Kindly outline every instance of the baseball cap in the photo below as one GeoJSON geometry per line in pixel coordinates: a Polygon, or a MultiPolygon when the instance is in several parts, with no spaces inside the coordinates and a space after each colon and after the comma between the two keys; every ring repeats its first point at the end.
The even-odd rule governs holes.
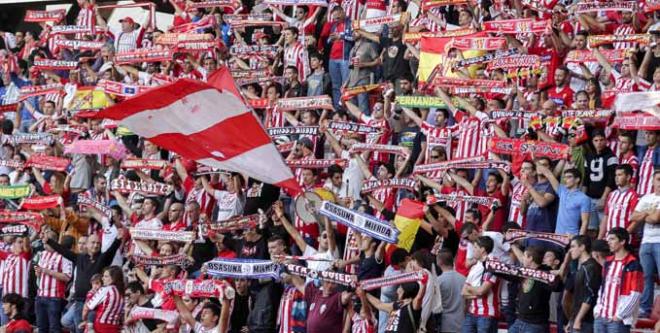
{"type": "Polygon", "coordinates": [[[132,18],[127,16],[128,17],[125,17],[119,20],[120,23],[126,22],[131,24],[135,24],[135,22],[132,18]]]}

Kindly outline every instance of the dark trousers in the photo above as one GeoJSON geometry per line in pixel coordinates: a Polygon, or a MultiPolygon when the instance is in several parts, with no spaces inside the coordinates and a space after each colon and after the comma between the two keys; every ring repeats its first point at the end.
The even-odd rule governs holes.
{"type": "Polygon", "coordinates": [[[62,331],[60,321],[63,308],[65,303],[63,299],[59,298],[37,297],[35,303],[35,311],[38,330],[39,333],[54,333],[62,331]]]}

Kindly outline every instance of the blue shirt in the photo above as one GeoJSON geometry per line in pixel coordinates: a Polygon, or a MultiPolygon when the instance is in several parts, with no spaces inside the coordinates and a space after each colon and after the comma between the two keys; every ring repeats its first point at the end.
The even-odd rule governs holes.
{"type": "Polygon", "coordinates": [[[565,186],[560,184],[558,189],[559,205],[555,234],[570,234],[575,235],[579,234],[581,223],[581,213],[589,213],[591,209],[591,201],[583,192],[578,189],[570,190],[565,186]]]}
{"type": "MultiPolygon", "coordinates": [[[[13,83],[19,88],[32,85],[31,81],[17,76],[15,73],[11,73],[10,78],[13,83]]],[[[20,110],[21,120],[34,120],[34,118],[27,108],[26,106],[22,106],[20,110]]],[[[26,103],[30,103],[35,110],[39,110],[39,105],[37,97],[30,97],[23,101],[26,103]]]]}
{"type": "MultiPolygon", "coordinates": [[[[533,201],[532,202],[527,209],[526,218],[526,225],[525,230],[543,232],[554,232],[556,227],[556,206],[557,197],[554,201],[545,207],[541,207],[533,201]]],[[[549,181],[546,181],[541,183],[538,182],[533,185],[533,188],[542,195],[549,193],[556,196],[556,195],[549,181]]]]}

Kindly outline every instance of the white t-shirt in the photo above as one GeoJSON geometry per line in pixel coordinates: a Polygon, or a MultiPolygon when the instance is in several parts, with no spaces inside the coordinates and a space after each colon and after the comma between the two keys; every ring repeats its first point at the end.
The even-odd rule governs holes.
{"type": "Polygon", "coordinates": [[[215,190],[213,195],[217,202],[218,210],[218,214],[217,221],[224,221],[229,219],[232,217],[242,214],[244,206],[244,202],[243,198],[236,193],[232,193],[225,191],[219,190],[215,190]]]}
{"type": "Polygon", "coordinates": [[[484,275],[485,268],[482,262],[481,261],[477,261],[471,268],[465,281],[465,283],[473,287],[479,287],[481,284],[481,280],[483,273],[484,275]]]}
{"type": "MultiPolygon", "coordinates": [[[[639,212],[647,210],[654,208],[660,208],[660,197],[654,193],[650,193],[643,196],[638,202],[635,208],[635,212],[639,212]]],[[[649,243],[660,243],[660,224],[653,224],[645,223],[643,233],[642,244],[649,243]]]]}
{"type": "Polygon", "coordinates": [[[143,219],[136,223],[135,228],[142,229],[161,229],[163,225],[161,220],[156,217],[154,217],[150,219],[143,219]]]}
{"type": "Polygon", "coordinates": [[[208,329],[203,327],[201,323],[197,322],[196,321],[193,332],[198,333],[206,333],[217,332],[219,331],[219,327],[217,326],[208,329]]]}
{"type": "MultiPolygon", "coordinates": [[[[339,258],[339,254],[336,248],[333,255],[330,250],[324,252],[320,252],[311,246],[307,245],[304,252],[303,256],[307,256],[312,257],[319,259],[323,259],[332,260],[339,258]]],[[[330,269],[332,265],[332,261],[307,261],[307,267],[314,270],[319,271],[324,271],[330,269]]]]}
{"type": "Polygon", "coordinates": [[[509,243],[504,242],[504,235],[498,232],[486,231],[482,232],[482,236],[487,236],[494,240],[494,244],[493,251],[489,254],[494,258],[496,258],[501,261],[508,264],[512,263],[511,257],[509,255],[510,247],[509,243]]]}
{"type": "MultiPolygon", "coordinates": [[[[360,169],[359,165],[355,159],[350,157],[350,153],[344,149],[341,154],[341,158],[349,160],[348,166],[344,169],[343,182],[348,190],[349,196],[352,196],[355,200],[359,200],[361,196],[360,192],[364,178],[364,177],[360,169]]],[[[340,193],[340,197],[345,196],[345,193],[340,193]]]]}

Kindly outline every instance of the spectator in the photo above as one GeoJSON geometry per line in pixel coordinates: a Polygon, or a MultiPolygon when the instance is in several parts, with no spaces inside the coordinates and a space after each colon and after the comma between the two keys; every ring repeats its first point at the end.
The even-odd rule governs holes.
{"type": "Polygon", "coordinates": [[[594,332],[594,322],[593,309],[596,303],[598,292],[602,279],[601,273],[603,267],[591,256],[591,239],[584,235],[573,237],[569,250],[571,259],[579,261],[577,271],[573,276],[572,281],[568,285],[573,287],[569,289],[573,294],[571,312],[568,316],[569,322],[566,332],[584,332],[589,333],[594,332]]]}
{"type": "Polygon", "coordinates": [[[643,223],[643,233],[639,255],[639,259],[642,266],[644,279],[644,287],[641,301],[640,318],[650,315],[653,302],[653,291],[655,284],[655,277],[660,271],[660,264],[658,264],[660,256],[657,250],[660,248],[660,226],[657,225],[660,220],[657,211],[659,202],[660,188],[660,171],[655,171],[653,183],[654,191],[640,198],[630,219],[635,223],[643,223]]]}
{"type": "Polygon", "coordinates": [[[440,327],[436,330],[439,332],[458,332],[461,328],[461,324],[464,319],[464,306],[465,302],[461,296],[461,290],[465,282],[465,277],[454,270],[453,254],[448,249],[442,249],[438,255],[438,265],[443,273],[438,277],[437,282],[441,291],[442,299],[442,306],[443,310],[439,317],[440,327]]]}
{"type": "Polygon", "coordinates": [[[491,237],[485,236],[481,236],[476,240],[474,250],[477,263],[471,267],[461,294],[466,299],[468,308],[464,323],[463,321],[461,332],[489,332],[495,330],[497,326],[497,321],[496,319],[499,315],[499,309],[497,306],[499,298],[498,292],[499,288],[499,279],[493,274],[484,271],[483,262],[488,258],[494,247],[494,243],[491,237]]]}
{"type": "Polygon", "coordinates": [[[563,179],[567,185],[562,185],[547,167],[537,166],[538,172],[547,178],[553,188],[557,193],[559,198],[559,202],[557,222],[555,233],[562,234],[582,235],[586,233],[591,209],[591,205],[588,198],[583,192],[579,191],[580,177],[579,172],[575,169],[569,169],[565,171],[563,179]]]}
{"type": "Polygon", "coordinates": [[[607,241],[613,256],[607,259],[603,268],[603,282],[599,290],[597,303],[594,309],[595,322],[594,331],[599,332],[614,332],[624,330],[629,330],[634,320],[634,313],[639,304],[643,288],[642,267],[634,255],[627,250],[629,243],[630,236],[626,229],[621,227],[615,227],[608,232],[607,241]]]}

